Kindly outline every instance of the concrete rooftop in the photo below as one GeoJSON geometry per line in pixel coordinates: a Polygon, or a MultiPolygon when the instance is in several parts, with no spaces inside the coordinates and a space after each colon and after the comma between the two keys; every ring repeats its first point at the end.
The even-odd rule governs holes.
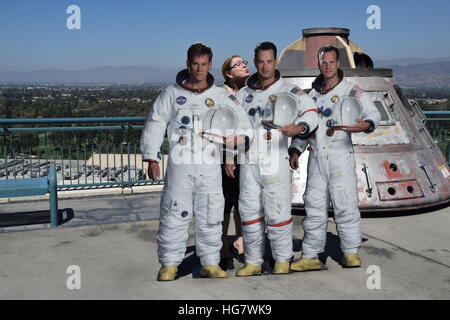
{"type": "MultiPolygon", "coordinates": [[[[321,257],[329,269],[320,272],[296,273],[280,276],[267,274],[258,277],[235,278],[235,270],[242,265],[235,259],[235,269],[229,271],[229,279],[198,279],[200,264],[195,252],[192,224],[185,259],[180,267],[179,278],[171,282],[158,282],[155,278],[160,267],[157,257],[156,235],[158,224],[160,192],[129,195],[115,195],[59,200],[59,207],[66,222],[58,228],[49,230],[48,201],[4,203],[0,205],[0,299],[199,299],[212,300],[235,299],[272,299],[279,300],[302,299],[450,299],[450,206],[422,214],[386,216],[381,215],[363,218],[363,244],[360,252],[364,267],[356,269],[343,269],[340,264],[339,244],[333,218],[330,219],[326,251],[321,257]],[[70,266],[79,266],[81,289],[69,289],[67,285],[73,272],[70,266]],[[373,283],[374,270],[379,270],[381,289],[370,289],[367,284],[373,283]]],[[[299,257],[303,233],[301,225],[304,216],[297,214],[294,218],[294,242],[295,258],[299,257]]]]}

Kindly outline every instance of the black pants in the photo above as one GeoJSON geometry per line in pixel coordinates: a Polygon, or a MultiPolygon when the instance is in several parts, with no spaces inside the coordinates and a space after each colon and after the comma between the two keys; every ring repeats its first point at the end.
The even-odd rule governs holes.
{"type": "Polygon", "coordinates": [[[239,190],[239,165],[235,165],[236,167],[234,174],[235,178],[231,178],[226,175],[225,169],[225,165],[222,165],[222,184],[223,192],[225,200],[224,213],[229,214],[233,206],[238,210],[239,190]]]}

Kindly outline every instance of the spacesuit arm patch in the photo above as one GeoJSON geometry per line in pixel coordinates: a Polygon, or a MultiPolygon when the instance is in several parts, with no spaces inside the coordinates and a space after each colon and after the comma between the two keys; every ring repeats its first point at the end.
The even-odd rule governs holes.
{"type": "Polygon", "coordinates": [[[233,95],[229,95],[228,97],[237,105],[239,106],[240,104],[239,100],[233,95]]]}
{"type": "Polygon", "coordinates": [[[301,96],[305,94],[305,92],[301,89],[298,87],[296,86],[290,90],[290,93],[292,93],[296,95],[301,96]]]}
{"type": "Polygon", "coordinates": [[[360,98],[365,92],[364,90],[357,85],[355,85],[350,92],[349,96],[354,97],[360,98]]]}

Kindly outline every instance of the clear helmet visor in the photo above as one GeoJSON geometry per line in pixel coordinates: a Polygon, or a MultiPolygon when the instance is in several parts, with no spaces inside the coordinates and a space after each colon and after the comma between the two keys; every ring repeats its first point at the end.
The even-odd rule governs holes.
{"type": "Polygon", "coordinates": [[[356,120],[362,118],[362,106],[360,101],[358,98],[351,96],[344,96],[335,104],[334,109],[332,113],[331,119],[327,121],[327,127],[346,127],[351,126],[357,124],[356,120]]]}
{"type": "Polygon", "coordinates": [[[292,124],[298,115],[298,109],[296,100],[291,94],[287,93],[278,93],[270,96],[268,101],[262,113],[262,122],[264,126],[271,128],[278,128],[290,124],[292,124]]]}
{"type": "Polygon", "coordinates": [[[341,110],[340,111],[342,120],[341,125],[344,126],[348,126],[355,125],[357,119],[361,119],[362,115],[362,107],[359,99],[355,97],[347,96],[342,100],[341,106],[341,110]]]}
{"type": "Polygon", "coordinates": [[[237,119],[235,114],[232,110],[232,106],[222,105],[218,105],[206,113],[202,123],[203,123],[202,137],[210,142],[223,143],[225,137],[234,134],[237,126],[237,119]]]}

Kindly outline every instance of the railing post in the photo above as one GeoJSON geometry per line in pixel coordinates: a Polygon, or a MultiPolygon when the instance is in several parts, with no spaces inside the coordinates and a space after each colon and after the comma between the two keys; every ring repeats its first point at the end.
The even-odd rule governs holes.
{"type": "Polygon", "coordinates": [[[57,188],[57,184],[56,171],[55,166],[51,165],[48,170],[49,191],[50,195],[50,215],[51,227],[53,228],[58,226],[58,209],[57,188]]]}

